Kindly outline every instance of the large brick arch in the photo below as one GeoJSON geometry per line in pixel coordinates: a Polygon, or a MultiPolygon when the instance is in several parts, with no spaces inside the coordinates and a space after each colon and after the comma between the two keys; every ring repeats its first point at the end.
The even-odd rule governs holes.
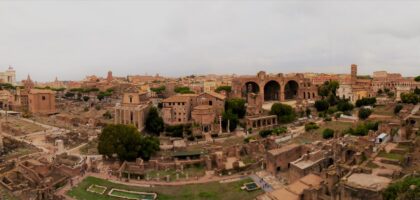
{"type": "Polygon", "coordinates": [[[300,93],[299,88],[300,90],[299,81],[295,79],[287,79],[289,80],[285,80],[283,88],[284,94],[284,99],[286,100],[290,100],[297,99],[300,97],[300,93]]]}
{"type": "Polygon", "coordinates": [[[257,84],[259,97],[262,102],[272,100],[274,99],[279,101],[283,101],[287,100],[285,97],[285,91],[286,85],[289,81],[293,81],[298,85],[296,94],[291,98],[294,100],[303,99],[304,94],[305,92],[305,100],[309,91],[311,95],[311,99],[315,99],[313,91],[317,91],[316,90],[315,86],[311,85],[309,79],[304,78],[303,74],[298,74],[286,76],[282,74],[267,74],[261,70],[257,75],[251,76],[245,76],[237,77],[232,80],[232,97],[241,98],[245,98],[247,93],[247,89],[246,84],[252,82],[254,89],[257,84]],[[276,89],[266,89],[267,84],[273,86],[279,84],[279,90],[277,95],[276,89]],[[267,92],[270,94],[265,94],[267,92]]]}
{"type": "Polygon", "coordinates": [[[261,90],[261,86],[259,85],[257,81],[247,80],[249,81],[244,81],[246,82],[242,85],[241,89],[242,97],[246,97],[247,94],[251,92],[254,93],[259,94],[261,90]]]}
{"type": "Polygon", "coordinates": [[[263,87],[264,95],[264,101],[280,101],[281,97],[281,85],[279,81],[277,80],[272,79],[265,82],[263,87]]]}

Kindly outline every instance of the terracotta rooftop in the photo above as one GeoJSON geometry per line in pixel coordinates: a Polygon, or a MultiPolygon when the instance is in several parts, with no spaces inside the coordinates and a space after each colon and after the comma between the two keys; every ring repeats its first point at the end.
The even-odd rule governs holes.
{"type": "Polygon", "coordinates": [[[222,100],[225,100],[226,98],[227,97],[223,95],[216,92],[206,92],[202,94],[208,94],[222,100]]]}
{"type": "Polygon", "coordinates": [[[196,94],[178,94],[167,98],[162,101],[163,102],[185,102],[189,101],[192,97],[196,97],[198,95],[196,94]]]}

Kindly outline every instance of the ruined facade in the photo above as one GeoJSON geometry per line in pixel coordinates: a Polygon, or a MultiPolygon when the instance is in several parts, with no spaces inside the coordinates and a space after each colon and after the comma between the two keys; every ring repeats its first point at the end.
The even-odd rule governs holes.
{"type": "Polygon", "coordinates": [[[28,94],[28,111],[32,113],[47,114],[52,114],[56,113],[56,111],[55,92],[50,90],[32,89],[31,89],[28,94]]]}
{"type": "Polygon", "coordinates": [[[136,127],[141,132],[145,127],[145,123],[148,112],[152,105],[150,101],[148,101],[146,95],[133,91],[124,93],[123,98],[121,103],[116,105],[114,109],[114,124],[121,124],[132,125],[136,127]]]}
{"type": "Polygon", "coordinates": [[[363,98],[370,97],[375,95],[372,90],[371,87],[371,80],[369,79],[358,79],[357,74],[357,65],[353,64],[352,63],[351,68],[350,82],[341,82],[339,87],[337,90],[337,96],[338,96],[343,99],[349,99],[350,102],[354,103],[358,100],[363,98]]]}
{"type": "Polygon", "coordinates": [[[259,98],[261,102],[270,101],[283,101],[301,99],[313,100],[318,98],[317,90],[316,86],[311,83],[310,79],[304,78],[303,74],[285,75],[281,74],[272,75],[265,72],[261,71],[255,76],[242,76],[232,79],[232,97],[241,98],[247,98],[247,94],[253,92],[251,93],[259,94],[258,98],[259,98]],[[251,87],[252,91],[249,91],[251,87]]]}
{"type": "Polygon", "coordinates": [[[0,72],[0,83],[8,83],[14,85],[16,84],[16,72],[10,65],[9,67],[6,71],[2,72],[0,72]]]}

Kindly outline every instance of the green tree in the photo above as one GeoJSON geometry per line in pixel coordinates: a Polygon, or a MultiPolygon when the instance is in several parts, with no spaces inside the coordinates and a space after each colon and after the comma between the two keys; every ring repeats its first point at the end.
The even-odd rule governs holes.
{"type": "Polygon", "coordinates": [[[377,98],[373,97],[370,98],[365,97],[356,101],[356,106],[359,107],[364,106],[373,105],[376,103],[376,99],[377,98]]]}
{"type": "Polygon", "coordinates": [[[347,100],[340,100],[337,105],[337,109],[340,111],[345,112],[345,111],[349,111],[353,110],[354,107],[353,104],[352,104],[347,100]]]}
{"type": "Polygon", "coordinates": [[[224,112],[223,111],[222,118],[222,128],[226,130],[227,130],[228,121],[229,119],[229,129],[230,131],[234,131],[236,128],[239,121],[239,119],[238,115],[232,112],[230,109],[224,112]]]}
{"type": "Polygon", "coordinates": [[[160,117],[157,108],[153,107],[152,107],[149,111],[148,115],[147,115],[145,124],[146,128],[146,130],[154,134],[154,135],[158,135],[163,131],[164,125],[163,119],[160,117]]]}
{"type": "Polygon", "coordinates": [[[325,139],[329,139],[333,137],[334,135],[334,130],[327,128],[325,129],[324,130],[322,134],[322,137],[325,139]]]}
{"type": "Polygon", "coordinates": [[[226,93],[230,93],[232,89],[231,90],[231,86],[221,86],[217,87],[215,91],[218,92],[225,91],[226,93]]]}
{"type": "Polygon", "coordinates": [[[232,113],[237,115],[238,117],[238,118],[242,119],[245,115],[246,114],[246,110],[245,103],[246,103],[244,99],[237,98],[234,98],[226,100],[225,105],[225,110],[231,110],[232,113]]]}
{"type": "Polygon", "coordinates": [[[271,108],[270,113],[270,114],[275,115],[278,117],[278,121],[281,123],[289,123],[295,120],[296,116],[296,114],[293,108],[289,105],[278,103],[274,103],[271,108]]]}
{"type": "Polygon", "coordinates": [[[339,82],[337,81],[326,81],[325,83],[318,87],[318,94],[323,98],[328,96],[331,95],[334,97],[336,96],[336,92],[339,87],[339,82]]]}
{"type": "Polygon", "coordinates": [[[367,108],[361,108],[358,113],[358,115],[359,119],[364,120],[368,118],[372,113],[372,110],[367,108]]]}
{"type": "Polygon", "coordinates": [[[184,86],[186,87],[175,87],[174,90],[176,93],[185,94],[193,94],[194,92],[189,89],[191,88],[184,86]]]}
{"type": "Polygon", "coordinates": [[[158,94],[161,94],[165,91],[166,87],[164,86],[159,86],[161,87],[151,88],[150,90],[158,94]]]}
{"type": "Polygon", "coordinates": [[[401,96],[401,101],[404,103],[410,104],[410,103],[415,105],[419,102],[419,98],[418,95],[417,95],[412,92],[408,93],[402,93],[401,96]]]}
{"type": "Polygon", "coordinates": [[[416,82],[420,82],[420,76],[416,76],[418,77],[414,77],[416,78],[414,79],[416,82]]]}
{"type": "Polygon", "coordinates": [[[139,155],[142,159],[147,160],[149,160],[154,153],[160,150],[160,142],[158,138],[156,137],[149,136],[145,136],[140,142],[141,149],[139,153],[139,155]]]}
{"type": "Polygon", "coordinates": [[[100,154],[110,158],[115,154],[117,155],[120,160],[126,160],[130,161],[134,160],[139,157],[147,161],[155,152],[159,150],[159,139],[149,136],[145,136],[141,135],[139,131],[133,126],[119,124],[117,125],[107,125],[102,131],[99,137],[98,142],[98,151],[100,154]]]}
{"type": "Polygon", "coordinates": [[[72,92],[66,92],[64,96],[67,98],[72,98],[76,95],[72,92]]]}
{"type": "Polygon", "coordinates": [[[414,93],[418,95],[420,95],[420,90],[417,86],[414,90],[414,93]]]}
{"type": "Polygon", "coordinates": [[[325,100],[317,100],[314,105],[318,112],[326,111],[329,107],[329,103],[325,100]]]}

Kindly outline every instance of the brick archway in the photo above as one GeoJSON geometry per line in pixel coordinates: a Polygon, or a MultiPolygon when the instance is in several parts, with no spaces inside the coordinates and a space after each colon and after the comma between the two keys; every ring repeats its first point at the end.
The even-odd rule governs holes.
{"type": "Polygon", "coordinates": [[[298,81],[294,80],[289,80],[285,83],[284,88],[284,96],[285,100],[289,100],[296,99],[299,97],[299,86],[298,81]]]}
{"type": "Polygon", "coordinates": [[[270,80],[264,84],[264,101],[280,101],[281,87],[278,81],[272,80],[270,80]]]}
{"type": "Polygon", "coordinates": [[[242,97],[246,97],[248,93],[253,92],[251,93],[256,93],[256,94],[260,93],[260,87],[258,83],[254,81],[247,81],[242,87],[242,97]]]}

